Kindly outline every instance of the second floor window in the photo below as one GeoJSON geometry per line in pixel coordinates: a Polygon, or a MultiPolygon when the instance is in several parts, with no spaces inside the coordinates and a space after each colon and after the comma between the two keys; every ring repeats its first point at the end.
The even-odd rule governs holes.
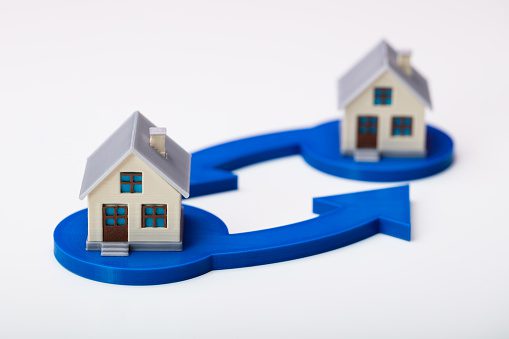
{"type": "Polygon", "coordinates": [[[142,193],[142,172],[120,172],[120,189],[121,193],[142,193]]]}
{"type": "Polygon", "coordinates": [[[392,88],[384,87],[376,87],[374,90],[374,105],[391,105],[392,103],[392,88]]]}

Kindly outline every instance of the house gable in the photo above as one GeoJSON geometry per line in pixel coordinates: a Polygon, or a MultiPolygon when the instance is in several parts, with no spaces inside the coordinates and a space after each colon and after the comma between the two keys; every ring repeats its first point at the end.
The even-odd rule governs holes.
{"type": "Polygon", "coordinates": [[[190,173],[190,167],[191,155],[170,138],[166,135],[164,140],[166,151],[166,156],[162,156],[158,151],[151,147],[149,142],[150,138],[149,129],[156,126],[139,112],[135,112],[93,153],[88,158],[82,183],[80,194],[80,200],[85,197],[110,174],[112,170],[122,162],[127,157],[133,153],[145,161],[155,171],[185,197],[189,197],[190,173]]]}
{"type": "Polygon", "coordinates": [[[403,114],[417,114],[424,113],[425,107],[421,100],[415,96],[412,90],[399,79],[395,74],[388,70],[386,70],[375,79],[348,104],[345,109],[345,112],[373,113],[396,112],[403,114]],[[390,105],[374,105],[374,92],[375,88],[392,88],[392,101],[390,105]]]}
{"type": "Polygon", "coordinates": [[[88,195],[89,198],[94,198],[99,196],[104,197],[110,197],[113,199],[119,199],[123,201],[144,201],[159,197],[167,196],[170,194],[181,195],[178,191],[158,174],[154,171],[152,167],[135,154],[130,154],[117,165],[88,195]],[[120,188],[120,172],[142,172],[142,193],[121,193],[120,188]]]}

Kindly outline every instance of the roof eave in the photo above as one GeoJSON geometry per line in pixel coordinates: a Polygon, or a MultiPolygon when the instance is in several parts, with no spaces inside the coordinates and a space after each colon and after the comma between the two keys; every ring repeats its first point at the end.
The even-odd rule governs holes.
{"type": "MultiPolygon", "coordinates": [[[[428,100],[425,98],[412,87],[405,79],[394,70],[393,70],[391,66],[387,67],[404,85],[405,86],[413,93],[415,97],[417,97],[420,102],[425,106],[432,110],[432,105],[431,100],[432,99],[428,100]]],[[[427,91],[429,94],[429,87],[427,84],[427,80],[426,82],[427,91]]],[[[412,70],[415,71],[415,69],[412,70]]]]}
{"type": "MultiPolygon", "coordinates": [[[[112,173],[114,169],[118,167],[129,155],[133,153],[133,149],[132,147],[126,152],[106,171],[94,182],[94,184],[84,191],[83,190],[85,177],[83,178],[82,185],[82,189],[79,196],[79,199],[82,200],[98,186],[106,177],[112,173]]],[[[87,167],[88,165],[88,160],[87,162],[87,167]]]]}
{"type": "Polygon", "coordinates": [[[190,195],[190,191],[189,187],[185,188],[183,188],[178,185],[165,174],[154,165],[140,152],[135,149],[134,148],[132,153],[136,155],[142,160],[156,173],[185,198],[188,198],[190,195]]]}
{"type": "Polygon", "coordinates": [[[387,65],[385,65],[382,67],[376,72],[367,81],[366,80],[362,86],[358,86],[358,89],[345,99],[340,101],[339,105],[339,109],[343,109],[347,106],[353,101],[377,79],[386,71],[387,71],[387,65]]]}

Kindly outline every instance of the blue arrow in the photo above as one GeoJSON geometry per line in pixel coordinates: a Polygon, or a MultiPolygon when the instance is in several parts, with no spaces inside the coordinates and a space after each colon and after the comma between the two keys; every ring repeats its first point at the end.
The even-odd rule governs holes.
{"type": "Polygon", "coordinates": [[[192,278],[214,270],[234,268],[265,264],[295,259],[324,252],[345,246],[379,233],[383,233],[406,240],[410,240],[410,219],[409,186],[402,186],[391,188],[333,196],[315,198],[313,202],[313,211],[321,215],[312,219],[284,226],[252,232],[229,234],[226,225],[216,216],[195,207],[185,206],[184,252],[132,252],[129,257],[101,257],[98,251],[87,252],[84,245],[87,234],[87,215],[86,210],[79,211],[63,220],[56,228],[54,234],[55,246],[54,250],[56,259],[65,267],[76,274],[92,279],[110,283],[136,285],[159,284],[179,281],[192,278]]]}
{"type": "MultiPolygon", "coordinates": [[[[382,233],[410,241],[410,210],[408,185],[393,188],[318,198],[314,198],[313,209],[319,216],[313,219],[289,225],[259,231],[236,234],[229,234],[226,225],[214,215],[195,207],[185,206],[184,252],[132,252],[128,258],[118,257],[101,257],[99,251],[87,252],[84,245],[87,237],[87,211],[83,210],[69,216],[56,227],[54,234],[54,251],[56,259],[65,267],[76,274],[92,279],[109,283],[139,285],[167,283],[192,278],[212,270],[232,268],[272,263],[313,255],[351,244],[378,233],[382,233]]],[[[247,138],[216,146],[194,153],[191,177],[191,196],[198,196],[237,188],[237,176],[231,171],[251,164],[299,153],[312,166],[327,173],[347,178],[372,181],[398,181],[409,180],[435,174],[447,168],[453,162],[453,142],[445,133],[432,127],[427,127],[427,154],[426,158],[408,159],[383,158],[379,163],[357,163],[350,157],[339,155],[339,122],[335,121],[311,128],[287,131],[247,138]]]]}
{"type": "Polygon", "coordinates": [[[296,154],[300,153],[300,144],[305,138],[307,130],[292,130],[247,138],[225,143],[192,153],[191,182],[191,196],[193,197],[225,191],[238,189],[237,176],[231,171],[253,164],[269,160],[296,154]]]}
{"type": "Polygon", "coordinates": [[[213,254],[214,262],[214,269],[222,269],[265,264],[295,259],[328,251],[351,244],[369,237],[378,233],[382,233],[406,240],[410,240],[411,227],[410,220],[409,187],[404,185],[399,187],[317,198],[313,199],[313,212],[321,215],[316,218],[284,226],[258,231],[236,234],[217,239],[213,247],[222,249],[213,254]]]}
{"type": "Polygon", "coordinates": [[[351,156],[344,156],[340,154],[339,134],[341,122],[333,121],[310,128],[285,131],[241,139],[212,147],[193,153],[191,176],[191,197],[238,189],[237,177],[232,171],[246,166],[264,161],[297,154],[301,155],[307,163],[319,170],[340,177],[368,181],[392,182],[412,180],[432,175],[444,170],[450,166],[453,160],[453,141],[446,133],[430,126],[427,127],[427,156],[420,158],[382,158],[378,163],[363,163],[355,162],[351,156]]]}

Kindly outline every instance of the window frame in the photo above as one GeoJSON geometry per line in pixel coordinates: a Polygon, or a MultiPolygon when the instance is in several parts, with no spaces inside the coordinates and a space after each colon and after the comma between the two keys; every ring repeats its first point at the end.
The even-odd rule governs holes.
{"type": "Polygon", "coordinates": [[[413,117],[409,116],[393,116],[391,120],[391,136],[394,137],[412,137],[413,135],[413,117]],[[402,119],[402,123],[397,123],[397,119],[402,119]],[[409,134],[406,134],[405,131],[407,129],[409,130],[409,134]],[[400,133],[395,133],[396,130],[400,131],[398,132],[400,133]]]}
{"type": "Polygon", "coordinates": [[[392,105],[393,101],[393,88],[391,87],[375,87],[373,91],[373,104],[376,106],[388,106],[392,105]],[[376,100],[379,99],[381,100],[376,100]]]}
{"type": "Polygon", "coordinates": [[[103,227],[123,227],[128,225],[128,205],[126,204],[103,204],[102,208],[103,220],[103,227]],[[111,208],[115,209],[113,215],[107,215],[106,210],[107,208],[111,208]],[[106,221],[106,219],[111,219],[115,220],[113,225],[108,225],[106,221]],[[119,208],[123,208],[125,209],[125,213],[120,215],[118,214],[118,210],[119,208]],[[118,223],[118,219],[125,219],[125,223],[121,225],[119,224],[118,223]]]}
{"type": "Polygon", "coordinates": [[[376,136],[378,133],[378,116],[372,115],[361,115],[363,116],[358,116],[357,127],[357,134],[360,135],[369,135],[376,136]]]}
{"type": "Polygon", "coordinates": [[[141,223],[141,228],[168,228],[168,211],[167,204],[142,204],[141,223]],[[163,219],[164,221],[164,225],[162,226],[157,226],[157,222],[156,219],[163,219]],[[151,218],[153,222],[153,226],[146,226],[146,220],[151,218]],[[164,208],[164,213],[162,214],[156,214],[156,209],[158,208],[164,208]],[[146,209],[148,208],[153,208],[154,212],[153,214],[146,214],[146,209]]]}
{"type": "Polygon", "coordinates": [[[120,172],[120,192],[121,194],[130,193],[134,193],[139,194],[143,193],[143,173],[141,172],[120,172]],[[125,185],[129,185],[129,191],[124,192],[123,190],[122,192],[122,186],[125,185]],[[136,193],[135,189],[135,185],[140,185],[141,187],[141,191],[136,193]],[[137,176],[141,177],[141,181],[135,181],[135,177],[137,177],[137,176]],[[123,177],[129,177],[129,181],[125,181],[124,182],[123,177]]]}

